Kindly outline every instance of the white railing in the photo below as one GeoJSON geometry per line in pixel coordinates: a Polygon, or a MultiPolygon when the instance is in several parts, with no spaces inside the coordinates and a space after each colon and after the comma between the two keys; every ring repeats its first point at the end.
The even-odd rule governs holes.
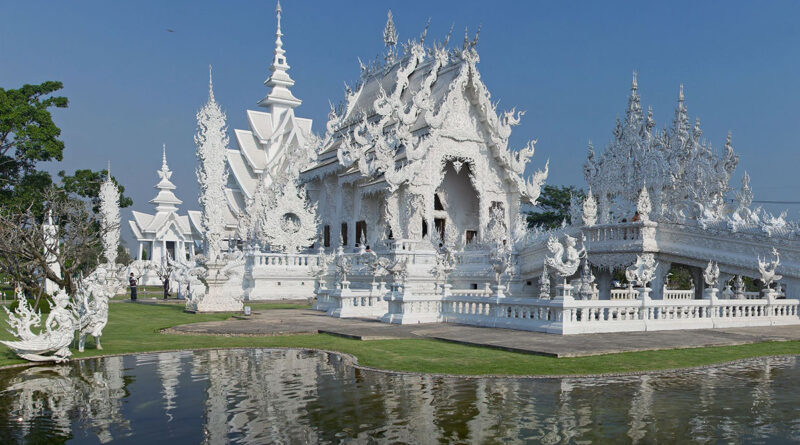
{"type": "Polygon", "coordinates": [[[454,297],[488,297],[492,295],[492,291],[488,289],[452,289],[449,294],[454,297]]]}
{"type": "Polygon", "coordinates": [[[638,298],[639,294],[635,289],[624,288],[626,289],[610,289],[610,300],[629,300],[638,298]]]}
{"type": "Polygon", "coordinates": [[[593,243],[611,241],[637,241],[643,239],[642,232],[643,227],[655,226],[657,224],[650,222],[635,222],[633,223],[625,223],[597,225],[590,227],[584,227],[583,232],[586,236],[588,241],[593,243]]]}
{"type": "Polygon", "coordinates": [[[800,300],[794,299],[768,300],[650,300],[576,300],[560,301],[546,300],[506,299],[464,298],[452,296],[442,299],[444,321],[495,327],[500,327],[565,334],[711,328],[753,326],[764,326],[786,324],[800,324],[798,308],[800,300]]]}
{"type": "Polygon", "coordinates": [[[280,267],[303,267],[316,266],[318,261],[318,256],[315,254],[299,254],[271,253],[255,252],[248,255],[252,258],[253,266],[280,267]]]}
{"type": "Polygon", "coordinates": [[[662,295],[664,300],[694,300],[696,292],[695,289],[683,290],[678,290],[668,289],[664,286],[662,295]]]}

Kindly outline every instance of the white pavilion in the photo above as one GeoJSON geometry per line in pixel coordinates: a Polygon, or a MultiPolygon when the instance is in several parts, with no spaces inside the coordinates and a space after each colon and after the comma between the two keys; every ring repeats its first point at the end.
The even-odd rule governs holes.
{"type": "Polygon", "coordinates": [[[156,172],[160,180],[155,186],[159,193],[149,202],[155,206],[155,214],[150,214],[136,211],[132,211],[133,219],[128,222],[131,229],[139,244],[136,256],[137,260],[147,260],[160,264],[164,262],[167,257],[175,259],[193,259],[195,252],[195,244],[202,242],[202,235],[199,229],[199,212],[191,211],[186,215],[179,215],[179,206],[182,202],[174,193],[176,187],[170,180],[172,173],[167,164],[166,149],[164,145],[162,153],[162,168],[156,172]]]}

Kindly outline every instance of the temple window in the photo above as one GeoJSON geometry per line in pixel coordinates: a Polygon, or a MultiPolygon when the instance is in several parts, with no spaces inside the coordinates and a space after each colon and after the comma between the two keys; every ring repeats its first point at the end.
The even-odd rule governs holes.
{"type": "Polygon", "coordinates": [[[330,247],[330,227],[329,225],[325,225],[323,231],[323,246],[326,248],[330,247]]]}
{"type": "Polygon", "coordinates": [[[440,238],[443,240],[445,239],[445,224],[446,220],[443,218],[435,218],[434,221],[435,230],[439,233],[440,238]]]}
{"type": "Polygon", "coordinates": [[[341,226],[341,241],[343,246],[347,246],[348,244],[348,227],[347,223],[342,223],[341,226]]]}
{"type": "Polygon", "coordinates": [[[358,246],[362,244],[362,243],[366,244],[367,225],[366,221],[362,220],[356,222],[356,236],[355,245],[358,246]]]}
{"type": "Polygon", "coordinates": [[[466,244],[470,244],[471,243],[476,239],[477,235],[477,231],[473,230],[467,230],[466,233],[466,244]]]}
{"type": "Polygon", "coordinates": [[[435,194],[434,195],[434,210],[444,210],[444,208],[441,201],[438,193],[437,193],[435,194]]]}

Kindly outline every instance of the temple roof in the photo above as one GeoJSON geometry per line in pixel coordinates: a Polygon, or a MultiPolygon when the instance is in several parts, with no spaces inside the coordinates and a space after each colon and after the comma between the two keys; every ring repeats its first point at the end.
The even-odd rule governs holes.
{"type": "Polygon", "coordinates": [[[156,197],[149,201],[156,206],[156,211],[175,211],[182,201],[176,197],[172,190],[176,189],[175,185],[170,180],[172,173],[169,169],[166,158],[166,149],[164,144],[162,151],[162,167],[157,173],[160,179],[160,180],[155,186],[158,191],[156,197]]]}

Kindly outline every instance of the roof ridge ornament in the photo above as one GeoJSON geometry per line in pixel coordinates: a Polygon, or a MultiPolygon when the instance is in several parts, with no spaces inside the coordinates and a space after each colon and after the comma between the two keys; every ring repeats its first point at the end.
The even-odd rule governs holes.
{"type": "Polygon", "coordinates": [[[398,34],[393,21],[393,15],[390,8],[387,13],[387,19],[383,34],[383,39],[386,47],[387,47],[386,60],[388,64],[396,58],[396,47],[398,40],[398,34]]]}

